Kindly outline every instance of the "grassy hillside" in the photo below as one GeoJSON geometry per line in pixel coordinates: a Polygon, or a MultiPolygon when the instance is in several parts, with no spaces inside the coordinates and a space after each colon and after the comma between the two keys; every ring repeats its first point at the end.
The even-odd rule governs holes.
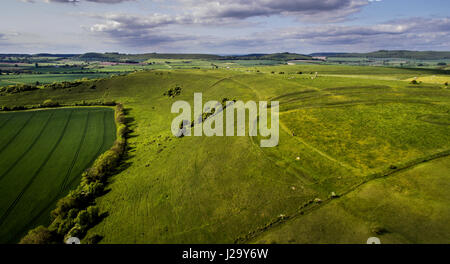
{"type": "Polygon", "coordinates": [[[220,59],[231,60],[271,60],[280,61],[301,60],[308,60],[312,59],[312,57],[307,55],[292,53],[285,52],[285,53],[263,54],[250,54],[246,55],[226,56],[225,56],[220,59]]]}
{"type": "Polygon", "coordinates": [[[450,92],[443,83],[410,84],[410,78],[434,75],[445,77],[443,71],[373,67],[303,65],[289,66],[285,65],[211,70],[158,70],[134,73],[93,82],[95,90],[86,85],[67,90],[38,90],[0,97],[0,105],[37,104],[48,98],[64,103],[74,103],[83,100],[116,100],[125,104],[132,122],[128,168],[112,178],[111,191],[96,201],[100,208],[110,214],[102,222],[91,230],[89,234],[101,234],[103,243],[238,243],[259,241],[270,242],[359,242],[371,232],[364,217],[351,214],[361,208],[361,213],[376,207],[383,213],[371,215],[369,227],[373,223],[388,230],[392,241],[411,242],[449,242],[450,230],[442,228],[448,221],[450,215],[444,196],[447,188],[441,183],[449,171],[447,163],[433,160],[447,155],[450,148],[450,127],[448,121],[450,109],[450,92]],[[194,137],[174,138],[170,131],[171,120],[177,115],[169,113],[172,103],[177,100],[192,102],[194,92],[203,92],[203,101],[231,98],[239,100],[280,100],[280,144],[274,148],[259,148],[259,138],[241,137],[194,137]],[[395,222],[410,221],[414,223],[426,220],[423,215],[408,213],[422,210],[431,197],[442,197],[432,206],[437,217],[432,217],[427,228],[432,235],[428,238],[414,237],[414,230],[406,225],[393,224],[387,217],[398,206],[411,206],[395,216],[395,222]],[[403,168],[412,168],[421,163],[431,167],[423,172],[430,181],[426,187],[403,180],[398,184],[403,192],[415,192],[414,199],[393,193],[388,179],[395,179],[403,168]],[[375,195],[361,203],[359,197],[365,189],[369,187],[374,195],[389,191],[392,195],[383,196],[384,203],[392,206],[385,210],[378,203],[375,195]],[[163,95],[173,87],[181,87],[181,94],[173,99],[163,95]],[[315,214],[328,216],[329,221],[310,218],[315,214]],[[339,202],[345,205],[344,209],[326,209],[339,202]],[[399,196],[409,202],[396,201],[399,196]],[[342,219],[342,225],[332,225],[342,219]],[[328,232],[328,225],[336,226],[328,232]]]}
{"type": "Polygon", "coordinates": [[[0,204],[0,243],[17,242],[29,229],[38,225],[49,225],[50,217],[50,212],[55,206],[57,200],[67,194],[68,191],[78,185],[82,171],[88,167],[98,155],[102,153],[112,145],[115,137],[115,127],[113,119],[113,111],[106,108],[67,108],[65,109],[4,113],[0,113],[0,132],[2,136],[0,140],[0,191],[2,198],[0,204]]]}
{"type": "Polygon", "coordinates": [[[317,209],[294,218],[256,238],[253,242],[260,243],[353,243],[362,244],[371,236],[378,236],[382,243],[448,243],[450,214],[448,193],[449,181],[450,158],[446,157],[418,165],[385,178],[372,181],[351,192],[340,199],[333,200],[317,209]]]}

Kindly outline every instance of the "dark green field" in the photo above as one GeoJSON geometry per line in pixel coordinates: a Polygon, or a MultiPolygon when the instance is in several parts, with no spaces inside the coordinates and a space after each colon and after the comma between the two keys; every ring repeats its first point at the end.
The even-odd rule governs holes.
{"type": "Polygon", "coordinates": [[[63,108],[65,109],[4,113],[0,113],[0,192],[2,198],[0,202],[0,243],[17,242],[30,228],[42,224],[49,224],[50,218],[50,211],[55,207],[56,201],[78,185],[81,173],[85,169],[93,162],[95,158],[111,146],[115,138],[114,112],[107,108],[63,108]]]}

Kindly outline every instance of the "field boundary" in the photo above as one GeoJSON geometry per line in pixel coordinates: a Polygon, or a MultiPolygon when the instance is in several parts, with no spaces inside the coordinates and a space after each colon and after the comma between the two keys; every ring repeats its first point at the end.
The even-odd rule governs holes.
{"type": "Polygon", "coordinates": [[[89,124],[90,116],[90,111],[88,111],[82,136],[78,145],[77,149],[73,158],[70,166],[66,172],[66,174],[64,177],[60,187],[60,193],[64,191],[66,187],[66,183],[74,167],[79,155],[81,148],[84,143],[87,130],[89,124]]]}
{"type": "MultiPolygon", "coordinates": [[[[3,152],[15,139],[23,130],[28,124],[31,120],[35,113],[33,113],[22,126],[15,134],[0,150],[0,154],[4,153],[3,152]]],[[[2,177],[0,175],[0,181],[2,177]]]]}
{"type": "Polygon", "coordinates": [[[7,121],[5,121],[0,125],[0,129],[1,129],[11,120],[12,116],[9,117],[5,120],[7,121]]]}

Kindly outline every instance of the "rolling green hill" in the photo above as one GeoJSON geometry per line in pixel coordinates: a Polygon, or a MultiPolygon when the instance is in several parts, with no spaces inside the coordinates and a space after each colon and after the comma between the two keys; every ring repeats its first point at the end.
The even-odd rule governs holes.
{"type": "Polygon", "coordinates": [[[446,226],[450,215],[446,194],[449,171],[450,127],[448,120],[450,109],[450,90],[442,83],[411,84],[410,78],[434,75],[446,77],[445,72],[415,69],[321,65],[282,65],[210,70],[202,69],[156,70],[139,72],[93,81],[94,89],[87,85],[61,90],[38,90],[0,96],[0,105],[35,105],[47,99],[69,104],[82,101],[115,100],[124,104],[132,121],[127,168],[112,178],[109,187],[111,191],[97,200],[97,205],[109,215],[99,224],[89,231],[89,235],[100,234],[103,238],[102,243],[294,243],[298,242],[315,243],[364,243],[368,236],[379,236],[382,241],[408,243],[449,243],[450,231],[446,226]],[[280,143],[275,148],[259,148],[259,137],[175,137],[170,133],[171,121],[176,115],[170,112],[172,103],[178,100],[193,101],[194,92],[203,92],[203,101],[230,99],[280,101],[280,143]],[[176,87],[181,87],[181,94],[171,99],[163,94],[176,87]],[[428,234],[417,234],[417,230],[426,230],[428,234]]]}

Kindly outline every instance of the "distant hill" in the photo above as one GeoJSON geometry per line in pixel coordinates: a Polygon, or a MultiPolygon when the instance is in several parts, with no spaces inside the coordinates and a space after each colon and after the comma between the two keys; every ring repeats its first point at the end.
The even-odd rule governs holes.
{"type": "Polygon", "coordinates": [[[135,54],[131,54],[109,53],[86,53],[78,56],[83,60],[97,60],[118,61],[122,61],[126,60],[139,62],[151,59],[219,59],[222,57],[218,55],[202,54],[169,54],[157,53],[135,54]]]}
{"type": "Polygon", "coordinates": [[[40,54],[35,54],[31,56],[34,57],[65,57],[67,58],[79,56],[78,54],[58,54],[42,53],[38,53],[40,54]]]}
{"type": "Polygon", "coordinates": [[[273,60],[280,61],[301,60],[308,60],[312,59],[312,57],[307,55],[292,53],[285,52],[285,53],[263,54],[254,54],[242,55],[228,56],[224,56],[220,59],[227,60],[273,60]]]}
{"type": "Polygon", "coordinates": [[[381,50],[376,52],[364,53],[319,53],[309,54],[312,56],[316,56],[339,57],[355,57],[376,58],[397,58],[414,59],[429,60],[450,59],[450,52],[432,51],[419,51],[397,50],[381,50]]]}
{"type": "Polygon", "coordinates": [[[377,52],[363,53],[339,53],[331,52],[313,53],[308,55],[286,52],[269,54],[259,53],[243,55],[230,55],[196,54],[161,53],[129,54],[124,54],[115,52],[103,53],[92,52],[81,54],[55,54],[43,53],[31,55],[29,54],[0,54],[0,57],[12,57],[31,58],[36,57],[77,58],[86,61],[101,61],[137,63],[151,59],[193,59],[216,60],[272,60],[285,62],[292,60],[310,60],[317,56],[336,57],[351,57],[374,58],[399,58],[408,59],[431,60],[450,59],[450,52],[432,51],[385,50],[375,51],[377,52]]]}
{"type": "Polygon", "coordinates": [[[315,53],[309,54],[310,56],[315,57],[319,56],[334,57],[341,55],[350,54],[348,53],[340,53],[328,52],[325,52],[321,53],[315,53]]]}
{"type": "Polygon", "coordinates": [[[218,60],[272,60],[286,62],[284,61],[297,60],[310,60],[313,58],[307,55],[284,52],[286,53],[263,54],[233,55],[227,55],[225,56],[209,54],[188,54],[166,53],[156,53],[134,54],[125,54],[114,52],[106,53],[88,52],[90,53],[78,54],[55,54],[43,53],[31,55],[29,54],[0,54],[0,58],[4,57],[30,58],[37,57],[74,58],[84,61],[97,61],[120,62],[137,63],[153,59],[184,59],[189,60],[189,59],[218,60]]]}

